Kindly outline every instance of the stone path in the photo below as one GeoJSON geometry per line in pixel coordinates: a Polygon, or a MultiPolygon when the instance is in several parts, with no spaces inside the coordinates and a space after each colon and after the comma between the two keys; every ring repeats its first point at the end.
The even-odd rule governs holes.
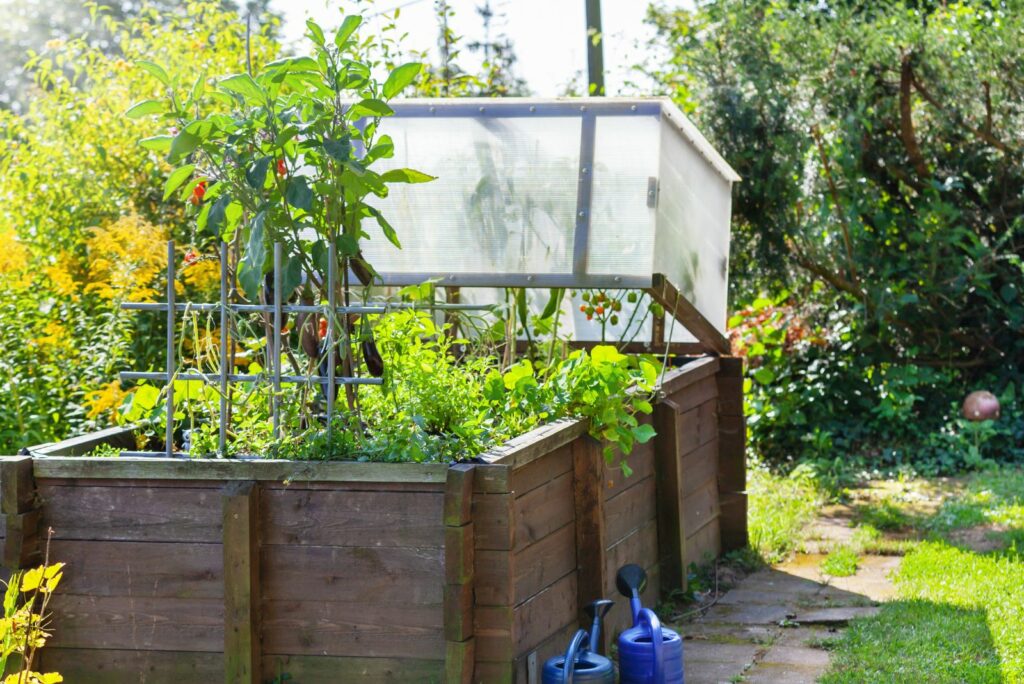
{"type": "Polygon", "coordinates": [[[848,542],[852,531],[846,511],[827,511],[812,525],[806,547],[815,553],[801,553],[787,563],[756,572],[741,580],[698,619],[675,627],[684,635],[685,676],[687,684],[716,684],[723,682],[798,684],[815,682],[828,668],[829,653],[818,646],[824,639],[834,638],[850,619],[876,613],[879,603],[891,597],[894,591],[890,576],[903,560],[897,556],[862,555],[856,575],[841,578],[825,577],[819,569],[826,552],[835,544],[848,542]]]}

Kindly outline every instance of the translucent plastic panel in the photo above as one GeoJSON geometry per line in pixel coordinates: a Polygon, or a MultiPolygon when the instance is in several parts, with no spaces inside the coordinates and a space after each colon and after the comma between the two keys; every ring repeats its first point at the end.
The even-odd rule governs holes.
{"type": "Polygon", "coordinates": [[[659,116],[598,116],[596,121],[591,218],[587,270],[590,274],[635,275],[651,275],[654,262],[655,234],[655,210],[648,202],[649,182],[656,183],[659,170],[659,116]]]}
{"type": "Polygon", "coordinates": [[[654,272],[663,273],[696,308],[720,331],[725,331],[731,206],[731,183],[720,174],[674,126],[666,121],[662,123],[660,181],[654,266],[654,272]]]}
{"type": "Polygon", "coordinates": [[[387,243],[372,226],[366,226],[373,238],[367,242],[363,252],[378,271],[390,273],[458,274],[471,273],[571,273],[581,126],[579,116],[526,118],[476,117],[409,117],[389,118],[381,129],[393,138],[397,156],[380,164],[384,167],[410,167],[438,177],[429,184],[393,185],[390,196],[380,202],[380,209],[396,229],[403,246],[400,251],[387,243]]]}

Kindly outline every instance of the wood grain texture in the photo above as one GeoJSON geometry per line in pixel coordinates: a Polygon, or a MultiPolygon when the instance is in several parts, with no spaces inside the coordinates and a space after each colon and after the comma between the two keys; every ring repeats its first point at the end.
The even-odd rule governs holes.
{"type": "Polygon", "coordinates": [[[559,447],[548,454],[542,459],[537,459],[513,470],[510,477],[510,488],[517,497],[522,496],[545,484],[563,473],[569,472],[572,468],[572,446],[575,442],[559,447]]]}
{"type": "Polygon", "coordinates": [[[612,545],[656,517],[656,507],[657,499],[655,478],[652,476],[633,482],[629,488],[622,491],[607,500],[604,504],[606,533],[608,545],[612,545]]]}
{"type": "Polygon", "coordinates": [[[749,544],[747,521],[747,508],[748,502],[746,493],[720,493],[720,534],[722,551],[726,552],[745,547],[749,544]]]}
{"type": "Polygon", "coordinates": [[[681,391],[700,380],[718,373],[720,368],[720,357],[712,356],[703,356],[690,361],[680,368],[669,370],[662,379],[658,388],[662,396],[670,397],[681,391]]]}
{"type": "Polygon", "coordinates": [[[69,684],[181,684],[185,682],[208,683],[224,681],[223,655],[219,653],[57,648],[48,646],[41,653],[40,671],[59,671],[69,684]]]}
{"type": "MultiPolygon", "coordinates": [[[[381,604],[369,592],[361,600],[343,603],[317,600],[314,592],[305,600],[265,600],[263,608],[263,653],[275,655],[320,655],[383,658],[442,659],[445,647],[444,630],[444,608],[440,601],[434,605],[381,604]]],[[[438,585],[439,594],[444,588],[438,585]]]]}
{"type": "Polygon", "coordinates": [[[414,493],[398,491],[351,491],[271,489],[261,493],[261,526],[264,532],[263,544],[272,545],[292,545],[376,547],[442,546],[444,542],[442,521],[445,495],[441,493],[414,493]]]}
{"type": "Polygon", "coordinates": [[[716,478],[712,475],[705,483],[683,498],[682,504],[684,535],[689,538],[709,523],[712,519],[717,517],[719,513],[719,502],[716,478]]]}
{"type": "Polygon", "coordinates": [[[180,487],[93,487],[40,485],[39,494],[45,510],[44,522],[55,529],[54,539],[220,543],[222,516],[219,490],[213,489],[180,487]]]}
{"type": "MultiPolygon", "coordinates": [[[[299,482],[374,482],[445,483],[449,466],[442,464],[390,463],[330,461],[311,462],[274,460],[185,459],[149,458],[58,457],[36,458],[33,465],[37,478],[85,478],[192,480],[263,480],[299,482]]],[[[13,457],[0,457],[2,461],[13,457]]]]}
{"type": "Polygon", "coordinates": [[[443,502],[443,521],[444,525],[459,526],[464,525],[471,521],[472,507],[472,496],[474,485],[475,466],[470,464],[457,464],[449,467],[443,502]]]}
{"type": "Polygon", "coordinates": [[[412,682],[427,684],[444,684],[444,661],[439,659],[355,657],[283,656],[270,655],[263,658],[263,668],[269,678],[287,674],[295,684],[341,684],[350,682],[361,684],[394,684],[412,682]]]}
{"type": "Polygon", "coordinates": [[[54,540],[51,546],[51,557],[67,564],[69,568],[61,583],[59,594],[85,596],[124,596],[134,598],[196,598],[223,599],[223,557],[221,544],[184,544],[180,543],[54,540]]]}
{"type": "Polygon", "coordinates": [[[82,648],[147,651],[194,651],[222,653],[224,648],[224,599],[196,598],[137,598],[121,596],[80,596],[66,595],[56,592],[51,603],[55,630],[48,646],[64,648],[82,648]]]}
{"type": "Polygon", "coordinates": [[[701,343],[706,351],[717,354],[730,354],[730,341],[702,315],[697,308],[683,296],[669,280],[662,274],[653,274],[652,279],[652,287],[645,289],[649,295],[666,309],[667,313],[675,318],[701,343]]]}
{"type": "Polygon", "coordinates": [[[678,408],[672,399],[660,401],[654,408],[655,429],[659,432],[655,440],[656,489],[657,511],[657,533],[662,580],[666,591],[685,590],[687,579],[686,569],[683,564],[685,537],[683,533],[680,487],[682,474],[678,448],[681,440],[678,408]]]}
{"type": "Polygon", "coordinates": [[[230,482],[224,489],[222,502],[223,532],[224,620],[225,683],[230,684],[258,684],[262,681],[260,632],[261,600],[260,594],[261,584],[259,550],[259,489],[256,482],[230,482]]]}
{"type": "Polygon", "coordinates": [[[445,675],[444,680],[445,684],[472,684],[474,675],[475,649],[475,640],[470,638],[460,642],[450,641],[446,642],[445,655],[445,675]]]}
{"type": "Polygon", "coordinates": [[[574,515],[573,478],[572,473],[565,473],[526,494],[515,499],[513,506],[514,511],[513,550],[517,552],[529,545],[541,539],[572,520],[574,515]]]}
{"type": "Polygon", "coordinates": [[[376,603],[380,605],[440,606],[443,599],[444,571],[444,550],[439,547],[369,547],[285,546],[262,546],[261,553],[264,598],[271,600],[298,601],[314,599],[322,603],[333,602],[376,603]]]}
{"type": "Polygon", "coordinates": [[[608,540],[603,481],[604,460],[602,453],[601,444],[589,438],[580,438],[573,443],[573,482],[577,584],[578,595],[574,604],[581,623],[585,618],[583,608],[592,601],[602,598],[606,579],[607,567],[604,561],[608,540]]]}
{"type": "Polygon", "coordinates": [[[478,605],[515,605],[524,601],[569,572],[576,568],[575,525],[569,523],[535,543],[526,547],[513,555],[506,552],[483,550],[476,551],[476,600],[478,605]]]}
{"type": "Polygon", "coordinates": [[[685,560],[688,566],[692,563],[699,566],[707,563],[721,554],[721,543],[720,520],[716,516],[707,524],[701,528],[687,539],[687,553],[685,560]]]}

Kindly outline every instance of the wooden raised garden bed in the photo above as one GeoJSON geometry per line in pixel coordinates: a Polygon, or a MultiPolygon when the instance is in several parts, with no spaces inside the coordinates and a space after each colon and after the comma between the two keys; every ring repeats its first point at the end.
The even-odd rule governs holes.
{"type": "MultiPolygon", "coordinates": [[[[53,637],[43,653],[43,670],[58,670],[73,683],[267,682],[286,672],[295,684],[350,682],[537,682],[542,661],[564,648],[585,603],[601,596],[614,597],[614,572],[622,564],[635,561],[649,570],[648,604],[662,592],[685,586],[686,568],[746,542],[741,381],[739,360],[704,356],[667,375],[652,419],[659,435],[630,454],[631,478],[604,466],[600,446],[577,420],[542,427],[484,455],[484,463],[448,465],[92,458],[70,456],[8,457],[0,460],[5,568],[36,564],[47,527],[54,530],[50,559],[68,563],[65,579],[53,601],[53,637]]],[[[626,624],[626,603],[619,597],[605,633],[609,639],[626,624]]]]}

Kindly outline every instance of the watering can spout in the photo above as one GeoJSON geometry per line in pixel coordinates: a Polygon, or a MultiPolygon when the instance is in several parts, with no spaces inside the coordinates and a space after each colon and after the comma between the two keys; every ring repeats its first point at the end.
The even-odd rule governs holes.
{"type": "Polygon", "coordinates": [[[601,644],[600,637],[602,620],[614,604],[613,600],[601,599],[592,602],[585,607],[585,611],[591,620],[590,645],[591,649],[596,653],[600,653],[601,649],[601,644]]]}
{"type": "Polygon", "coordinates": [[[647,572],[637,564],[629,564],[621,567],[616,576],[616,586],[619,592],[630,600],[632,622],[634,626],[638,625],[642,606],[640,596],[646,588],[647,582],[647,572]]]}

